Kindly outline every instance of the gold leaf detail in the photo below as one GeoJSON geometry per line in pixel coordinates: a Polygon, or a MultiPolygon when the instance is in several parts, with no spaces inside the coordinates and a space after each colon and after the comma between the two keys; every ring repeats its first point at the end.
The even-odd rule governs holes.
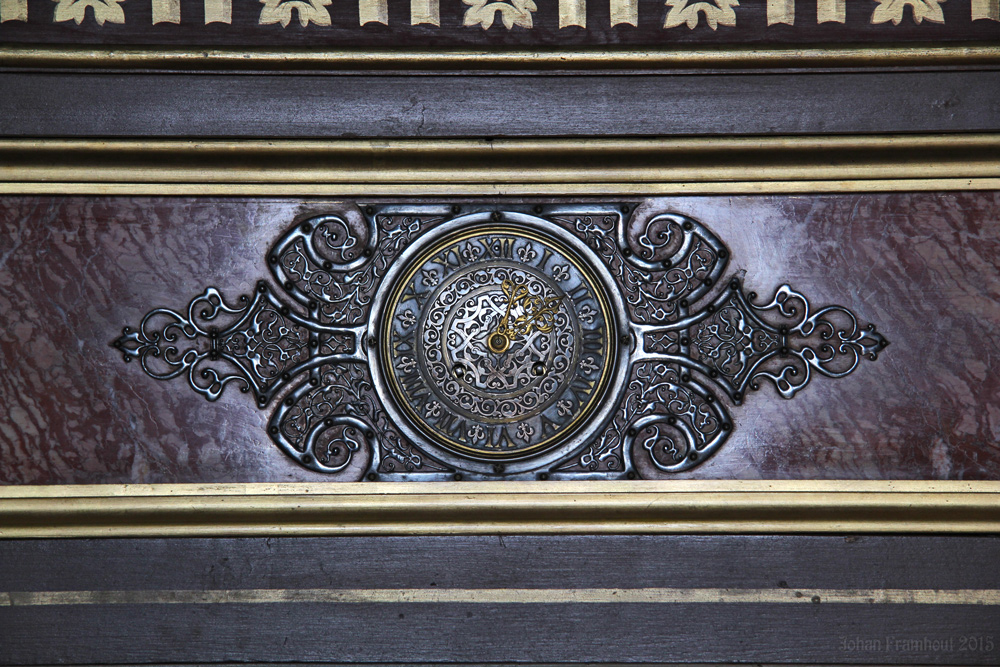
{"type": "Polygon", "coordinates": [[[698,24],[700,15],[704,15],[706,23],[712,30],[716,30],[718,25],[731,26],[736,26],[736,16],[733,8],[740,5],[737,0],[715,0],[711,2],[698,2],[689,5],[687,0],[667,0],[665,4],[670,8],[665,19],[664,28],[672,28],[686,23],[689,29],[694,29],[698,24]]]}
{"type": "Polygon", "coordinates": [[[908,4],[912,8],[914,23],[919,24],[925,19],[931,22],[944,24],[945,20],[940,3],[947,0],[875,0],[879,4],[874,10],[870,20],[870,24],[879,24],[891,21],[894,25],[898,25],[903,21],[905,8],[908,4]]]}
{"type": "Polygon", "coordinates": [[[94,19],[98,24],[103,26],[106,21],[112,23],[125,24],[125,15],[119,4],[122,0],[54,0],[57,4],[54,15],[53,22],[60,22],[72,20],[79,24],[85,19],[87,6],[93,8],[94,19]]]}
{"type": "Polygon", "coordinates": [[[464,26],[471,26],[479,25],[485,30],[491,27],[498,12],[504,25],[509,31],[516,25],[529,29],[533,28],[532,13],[538,10],[533,0],[512,0],[508,2],[491,2],[487,0],[463,0],[463,4],[470,5],[464,16],[464,26]]]}
{"type": "Polygon", "coordinates": [[[302,27],[306,27],[310,22],[323,26],[333,25],[328,11],[325,7],[332,4],[332,0],[261,0],[263,6],[258,23],[264,25],[279,23],[284,27],[288,26],[292,19],[293,10],[297,13],[298,21],[302,27]]]}

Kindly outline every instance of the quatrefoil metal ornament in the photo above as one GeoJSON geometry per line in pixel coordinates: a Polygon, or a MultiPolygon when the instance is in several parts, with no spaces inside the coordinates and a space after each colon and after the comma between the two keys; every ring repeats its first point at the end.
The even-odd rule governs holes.
{"type": "Polygon", "coordinates": [[[853,313],[837,305],[813,311],[806,297],[784,284],[763,301],[734,277],[721,284],[730,253],[714,234],[694,219],[673,213],[652,216],[638,233],[627,233],[624,206],[473,207],[368,206],[358,226],[337,215],[316,216],[297,225],[277,240],[267,259],[282,296],[262,279],[253,294],[230,303],[213,287],[193,299],[184,312],[161,308],[148,312],[136,329],[128,328],[112,344],[157,380],[185,376],[193,389],[214,402],[230,384],[254,395],[260,409],[279,399],[267,427],[272,441],[299,464],[323,474],[345,471],[362,449],[370,460],[363,479],[634,478],[644,469],[672,473],[699,466],[723,445],[735,426],[722,399],[737,406],[765,380],[790,399],[817,374],[835,378],[850,374],[864,357],[874,360],[888,342],[872,325],[861,327],[853,313]]]}

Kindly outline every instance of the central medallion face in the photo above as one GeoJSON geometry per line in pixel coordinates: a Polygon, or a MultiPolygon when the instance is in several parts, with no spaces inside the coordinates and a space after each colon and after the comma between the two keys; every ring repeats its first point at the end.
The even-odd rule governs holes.
{"type": "Polygon", "coordinates": [[[553,236],[527,226],[481,223],[456,229],[416,252],[403,268],[388,295],[380,330],[380,363],[394,401],[416,429],[431,442],[459,456],[490,460],[520,459],[557,448],[573,437],[601,403],[616,368],[616,321],[604,286],[580,252],[553,236]]]}

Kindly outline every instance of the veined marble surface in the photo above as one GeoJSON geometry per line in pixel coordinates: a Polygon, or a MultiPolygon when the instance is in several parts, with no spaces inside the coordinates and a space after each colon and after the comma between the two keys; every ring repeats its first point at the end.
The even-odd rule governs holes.
{"type": "MultiPolygon", "coordinates": [[[[784,400],[767,384],[739,406],[727,405],[736,425],[728,442],[702,466],[673,477],[728,479],[1000,479],[1000,192],[659,198],[642,200],[632,219],[637,224],[660,212],[682,213],[704,223],[728,245],[732,256],[725,277],[741,276],[746,288],[767,297],[784,282],[806,295],[814,308],[835,304],[850,308],[862,323],[873,322],[892,343],[875,363],[866,362],[843,380],[816,377],[792,400],[784,400]]],[[[0,467],[0,484],[223,482],[352,480],[361,474],[360,464],[334,477],[306,471],[279,451],[265,433],[271,407],[259,411],[251,397],[231,389],[213,404],[192,392],[183,379],[155,382],[108,344],[153,307],[180,308],[211,284],[230,297],[250,293],[258,279],[267,277],[267,249],[286,228],[305,217],[333,212],[354,216],[354,201],[255,199],[0,197],[0,467]]]]}

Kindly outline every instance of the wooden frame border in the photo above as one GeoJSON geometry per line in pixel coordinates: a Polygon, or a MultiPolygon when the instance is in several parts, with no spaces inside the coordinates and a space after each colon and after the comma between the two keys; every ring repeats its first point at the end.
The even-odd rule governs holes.
{"type": "Polygon", "coordinates": [[[639,196],[662,194],[795,193],[1000,189],[1000,132],[950,135],[916,135],[597,139],[540,139],[178,140],[0,139],[0,194],[357,196],[550,196],[554,195],[639,196]]]}
{"type": "Polygon", "coordinates": [[[1000,482],[848,481],[675,481],[565,482],[494,482],[184,485],[87,485],[0,487],[0,538],[296,535],[650,533],[976,533],[1000,532],[1000,482]]]}
{"type": "MultiPolygon", "coordinates": [[[[536,196],[834,192],[1000,189],[1000,134],[685,139],[375,140],[309,141],[180,141],[0,140],[0,194],[175,195],[345,195],[536,196]]],[[[1000,531],[1000,481],[676,481],[170,485],[73,485],[0,487],[0,538],[131,536],[559,533],[979,533],[1000,531]]]]}
{"type": "Polygon", "coordinates": [[[487,71],[508,70],[531,71],[614,70],[623,71],[729,70],[839,68],[881,69],[889,67],[937,68],[942,67],[994,67],[1000,65],[1000,44],[979,42],[953,45],[932,44],[873,45],[869,46],[826,44],[803,46],[721,46],[717,48],[528,48],[498,49],[451,48],[431,49],[338,49],[207,47],[116,47],[0,44],[0,68],[109,69],[195,71],[365,71],[438,71],[442,70],[487,71]]]}

